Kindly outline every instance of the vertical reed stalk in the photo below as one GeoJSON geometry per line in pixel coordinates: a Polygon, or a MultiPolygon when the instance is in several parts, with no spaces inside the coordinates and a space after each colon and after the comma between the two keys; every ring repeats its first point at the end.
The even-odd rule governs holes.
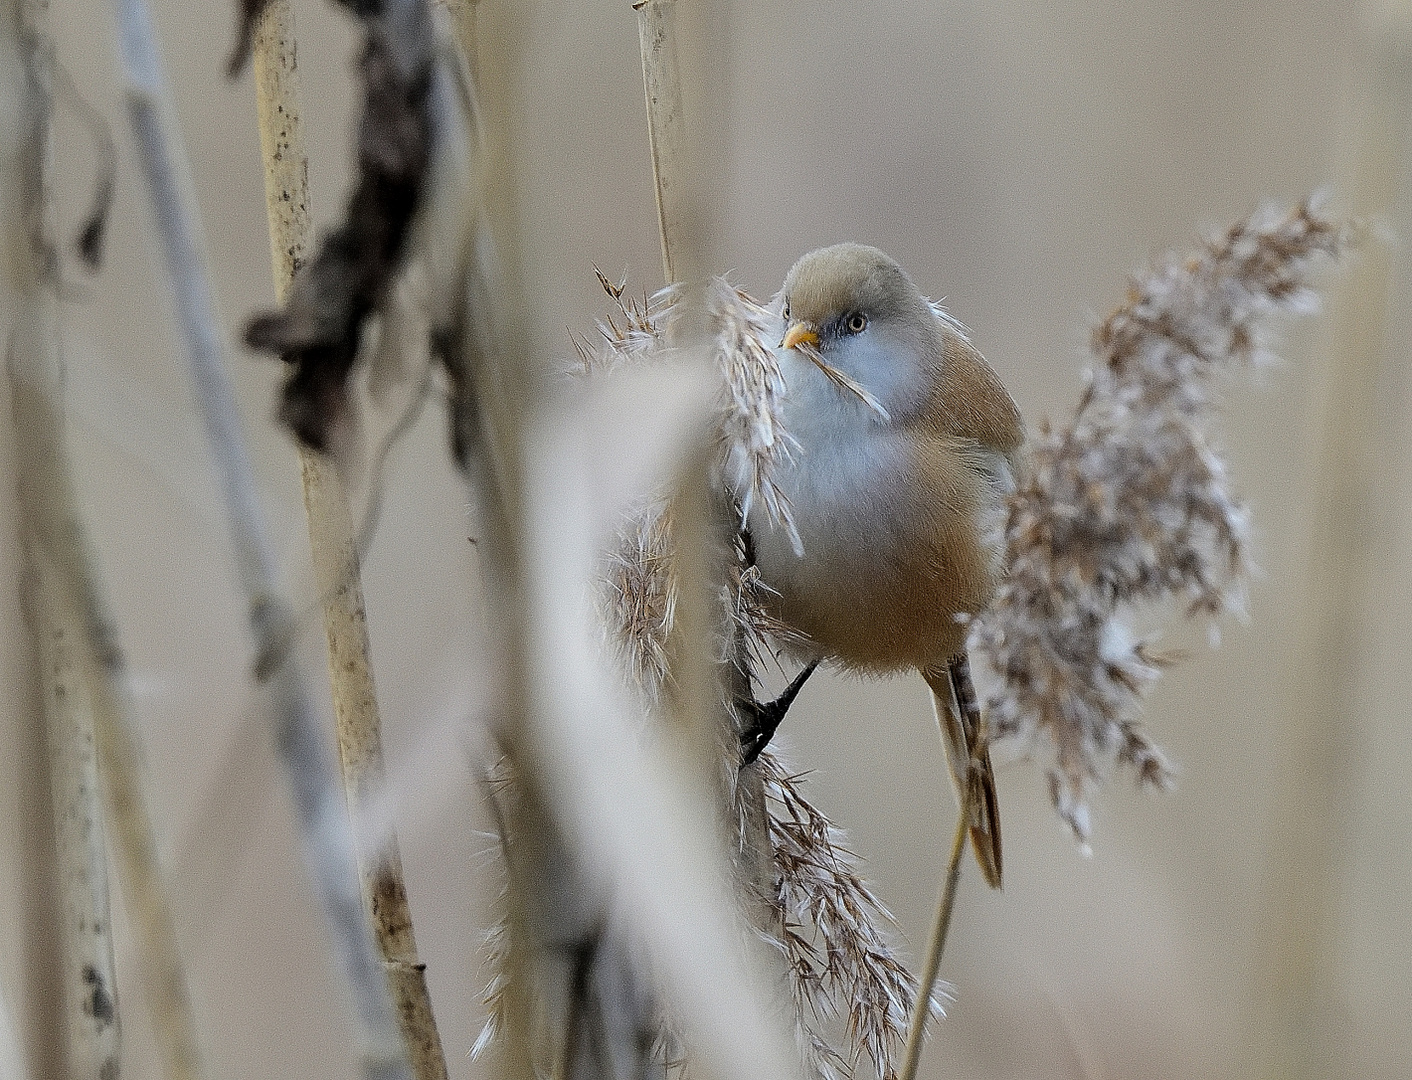
{"type": "Polygon", "coordinates": [[[29,485],[43,495],[30,502],[29,529],[46,551],[62,600],[45,603],[79,621],[67,646],[76,652],[82,691],[87,701],[117,865],[140,961],[140,980],[149,1008],[165,1076],[172,1080],[194,1080],[202,1074],[202,1062],[186,977],[178,948],[170,895],[159,864],[152,816],[145,796],[143,768],[125,660],[79,509],[66,443],[58,314],[46,283],[35,281],[41,295],[33,308],[37,320],[53,319],[49,333],[55,336],[52,356],[11,354],[11,376],[18,432],[29,485]]]}
{"type": "Polygon", "coordinates": [[[478,78],[478,56],[479,50],[477,12],[479,0],[443,0],[451,14],[456,33],[457,41],[466,60],[473,79],[478,78]]]}
{"type": "Polygon", "coordinates": [[[67,1075],[80,1080],[117,1078],[121,1057],[107,864],[93,712],[85,666],[88,627],[72,576],[73,551],[67,541],[78,533],[64,447],[59,310],[49,186],[52,152],[49,88],[52,78],[46,26],[47,4],[29,1],[14,11],[26,76],[16,179],[20,194],[13,248],[18,257],[17,304],[7,355],[14,419],[21,538],[24,546],[24,598],[27,617],[36,642],[53,811],[67,1075]]]}
{"type": "Polygon", "coordinates": [[[31,537],[27,545],[29,588],[27,603],[31,624],[38,641],[59,858],[60,907],[63,931],[68,1074],[76,1080],[111,1080],[119,1075],[121,1052],[106,859],[92,706],[86,692],[83,659],[84,623],[81,612],[67,602],[60,573],[40,542],[31,537]]]}
{"type": "MultiPolygon", "coordinates": [[[[301,445],[302,481],[315,576],[322,605],[342,777],[349,811],[355,820],[385,782],[379,715],[353,522],[346,491],[335,462],[301,445]]],[[[293,15],[288,0],[270,0],[255,31],[253,58],[276,300],[283,304],[311,240],[307,161],[299,102],[300,89],[293,15]]],[[[370,838],[357,828],[353,829],[364,905],[371,919],[410,1060],[418,1080],[444,1080],[448,1074],[425,977],[425,965],[419,961],[396,837],[391,832],[370,838]]]]}
{"type": "Polygon", "coordinates": [[[154,825],[144,783],[144,766],[134,722],[135,712],[130,696],[125,659],[118,648],[96,588],[89,589],[86,611],[90,678],[102,784],[125,909],[135,939],[139,972],[164,1076],[172,1080],[200,1080],[206,1073],[185,971],[178,945],[170,892],[158,855],[154,825]]]}
{"type": "Polygon", "coordinates": [[[671,284],[685,279],[697,254],[694,218],[693,181],[683,109],[677,34],[676,0],[641,0],[633,5],[637,13],[649,134],[665,283],[671,284]]]}
{"type": "Polygon", "coordinates": [[[0,985],[0,1080],[26,1080],[25,1074],[11,1014],[3,987],[0,985]]]}
{"type": "MultiPolygon", "coordinates": [[[[1386,401],[1406,401],[1394,388],[1406,362],[1389,339],[1397,318],[1390,302],[1407,291],[1406,270],[1396,246],[1374,237],[1351,265],[1331,304],[1332,345],[1320,403],[1320,447],[1314,475],[1311,543],[1301,588],[1303,641],[1290,671],[1292,722],[1281,734],[1282,762],[1273,796],[1274,813],[1268,845],[1252,1012],[1252,1074],[1285,1080],[1313,1080],[1346,1071],[1344,1007],[1337,997],[1340,897],[1346,878],[1350,793],[1356,785],[1356,742],[1346,721],[1367,665],[1368,606],[1376,552],[1398,549],[1396,536],[1380,544],[1372,533],[1387,501],[1386,465],[1400,453],[1405,418],[1382,412],[1386,401]]],[[[1412,149],[1408,120],[1412,91],[1412,9],[1397,3],[1384,6],[1383,24],[1370,34],[1357,114],[1350,128],[1344,184],[1354,214],[1365,220],[1390,221],[1395,236],[1406,236],[1409,223],[1406,180],[1412,149]]]]}
{"type": "Polygon", "coordinates": [[[75,655],[61,660],[75,665],[80,694],[91,715],[92,732],[126,907],[137,945],[141,982],[151,1016],[164,1074],[171,1080],[194,1080],[203,1074],[202,1061],[185,973],[177,945],[171,902],[157,855],[155,833],[143,783],[143,769],[127,682],[127,671],[79,513],[65,442],[60,365],[47,380],[12,350],[11,384],[27,484],[44,495],[30,510],[27,530],[36,538],[51,574],[40,578],[41,588],[58,591],[39,605],[76,622],[66,627],[64,647],[75,655]]]}
{"type": "MultiPolygon", "coordinates": [[[[722,808],[737,798],[756,804],[761,813],[746,816],[755,827],[745,846],[752,852],[766,849],[763,785],[755,769],[738,779],[734,776],[738,742],[734,721],[723,699],[748,697],[751,691],[748,664],[738,627],[731,628],[735,640],[724,672],[713,663],[710,643],[718,632],[718,598],[726,558],[733,557],[733,515],[710,488],[706,478],[706,450],[703,445],[686,461],[673,494],[679,576],[673,633],[668,644],[673,675],[667,703],[681,733],[693,741],[700,765],[720,781],[718,795],[722,808]]],[[[684,302],[694,308],[685,323],[687,333],[701,335],[700,290],[704,253],[699,226],[699,191],[683,109],[682,72],[676,0],[639,0],[633,5],[637,18],[664,280],[668,285],[686,280],[690,289],[684,302]]]]}
{"type": "Polygon", "coordinates": [[[186,163],[170,133],[171,110],[146,0],[114,0],[123,73],[137,155],[146,178],[157,233],[167,264],[179,326],[186,340],[190,368],[226,506],[227,520],[256,647],[256,676],[269,687],[279,745],[303,837],[307,864],[324,910],[337,961],[353,995],[360,1064],[367,1080],[411,1077],[385,977],[363,907],[352,831],[320,720],[311,703],[292,648],[297,629],[291,609],[282,596],[231,387],[225,369],[225,333],[216,315],[186,163]]]}

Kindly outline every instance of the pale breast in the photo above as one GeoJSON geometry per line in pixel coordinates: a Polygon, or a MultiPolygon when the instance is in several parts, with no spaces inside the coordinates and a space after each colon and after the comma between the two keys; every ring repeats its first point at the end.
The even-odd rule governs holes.
{"type": "Polygon", "coordinates": [[[940,664],[963,649],[965,628],[955,615],[979,611],[989,598],[995,580],[994,516],[1010,471],[1003,455],[982,451],[975,443],[874,424],[830,424],[821,430],[800,429],[801,453],[782,478],[805,550],[798,556],[787,537],[754,512],[751,523],[756,559],[765,582],[776,591],[774,614],[812,638],[825,652],[858,671],[880,672],[940,664]]]}

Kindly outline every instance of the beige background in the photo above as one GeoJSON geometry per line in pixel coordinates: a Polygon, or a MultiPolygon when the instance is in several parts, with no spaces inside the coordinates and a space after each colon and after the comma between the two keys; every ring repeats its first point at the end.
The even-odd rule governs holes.
{"type": "MultiPolygon", "coordinates": [[[[1126,275],[1162,250],[1245,214],[1259,202],[1338,184],[1372,35],[1362,9],[1350,4],[1000,0],[945,3],[722,2],[717,5],[726,111],[716,116],[717,267],[767,295],[801,251],[845,238],[881,245],[969,326],[1031,420],[1064,416],[1076,393],[1090,326],[1122,297],[1126,275]]],[[[1305,319],[1286,329],[1288,366],[1233,389],[1222,439],[1254,511],[1259,563],[1247,627],[1230,621],[1219,652],[1183,630],[1164,639],[1191,654],[1155,691],[1149,724],[1183,771],[1174,793],[1139,797],[1122,776],[1097,802],[1093,858],[1082,858],[1049,809],[1042,775],[1022,762],[1001,771],[1008,887],[992,896],[968,873],[944,970],[958,996],[928,1049],[923,1074],[936,1077],[1238,1077],[1263,1058],[1263,953],[1298,931],[1262,916],[1269,835],[1283,813],[1277,777],[1290,742],[1321,378],[1329,351],[1329,324],[1305,319]]],[[[247,682],[242,612],[116,85],[111,12],[95,0],[53,0],[59,56],[119,134],[120,174],[109,264],[96,280],[74,276],[67,330],[73,435],[89,517],[135,674],[165,852],[177,867],[181,929],[214,1077],[348,1076],[348,1028],[292,840],[289,811],[247,682]]],[[[478,935],[500,880],[474,780],[479,718],[474,573],[464,492],[446,464],[440,412],[432,409],[390,464],[384,520],[366,564],[365,584],[414,917],[454,1077],[481,1074],[465,1056],[481,1022],[478,935]]],[[[601,305],[590,262],[652,289],[660,279],[635,23],[629,4],[483,0],[483,35],[515,34],[530,57],[517,93],[526,166],[521,179],[538,354],[568,355],[566,327],[587,328],[601,305]]],[[[1367,596],[1359,693],[1334,717],[1353,763],[1334,806],[1336,925],[1316,989],[1344,1076],[1412,1076],[1407,971],[1412,962],[1412,828],[1406,778],[1412,743],[1401,688],[1409,573],[1389,554],[1367,596]]],[[[827,678],[810,684],[782,737],[818,801],[845,825],[909,942],[924,938],[954,812],[924,688],[915,678],[864,684],[827,678]]],[[[231,327],[272,298],[252,86],[219,76],[234,17],[226,4],[153,1],[194,171],[222,305],[231,327]]],[[[17,606],[13,498],[1,491],[0,621],[0,979],[24,1023],[28,833],[37,764],[21,728],[29,684],[17,606]]],[[[297,2],[316,217],[331,220],[348,177],[352,33],[338,10],[297,2]]],[[[275,366],[238,352],[233,367],[286,574],[307,603],[311,592],[294,454],[271,420],[275,366]]],[[[1368,524],[1368,541],[1398,552],[1407,544],[1407,463],[1393,438],[1376,476],[1385,516],[1368,524]]],[[[83,213],[93,156],[71,116],[60,116],[58,205],[69,223],[83,213]]],[[[154,1076],[151,1034],[121,948],[128,1076],[154,1076]]],[[[1407,398],[1394,379],[1382,397],[1384,422],[1400,421],[1407,398]]]]}

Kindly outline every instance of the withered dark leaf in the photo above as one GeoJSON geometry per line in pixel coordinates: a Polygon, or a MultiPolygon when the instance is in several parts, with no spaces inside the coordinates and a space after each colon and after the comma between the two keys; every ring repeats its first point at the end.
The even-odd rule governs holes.
{"type": "Polygon", "coordinates": [[[346,384],[355,362],[366,323],[398,271],[409,226],[416,212],[430,159],[433,133],[429,109],[431,60],[405,77],[400,71],[382,28],[371,26],[360,63],[365,103],[358,133],[358,178],[341,223],[323,238],[314,257],[298,272],[285,310],[256,316],[246,325],[245,342],[253,348],[277,353],[291,366],[283,391],[280,415],[303,443],[316,449],[327,449],[333,432],[347,415],[346,384]]]}
{"type": "MultiPolygon", "coordinates": [[[[227,61],[227,76],[233,79],[241,74],[251,55],[256,24],[270,0],[239,0],[238,24],[235,43],[227,61]]],[[[335,0],[361,19],[371,18],[381,13],[383,0],[335,0]]]]}

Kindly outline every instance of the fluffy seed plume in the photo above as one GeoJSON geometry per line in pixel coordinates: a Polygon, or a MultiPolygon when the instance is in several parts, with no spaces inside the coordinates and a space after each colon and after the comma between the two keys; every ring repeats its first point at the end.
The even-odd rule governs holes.
{"type": "Polygon", "coordinates": [[[718,278],[708,288],[705,305],[716,361],[722,379],[718,433],[726,489],[739,500],[742,525],[756,499],[764,505],[772,524],[784,528],[797,552],[803,551],[788,499],[775,481],[775,473],[798,447],[780,419],[786,386],[774,347],[785,331],[780,315],[718,278]]]}
{"type": "MultiPolygon", "coordinates": [[[[842,832],[801,794],[800,783],[767,749],[755,764],[765,794],[765,843],[773,872],[766,904],[768,925],[759,930],[781,954],[795,1008],[797,1034],[803,1058],[819,1080],[847,1080],[865,1057],[884,1080],[895,1074],[917,985],[888,942],[891,917],[859,874],[856,858],[844,848],[842,832]],[[844,1030],[846,1053],[831,1046],[824,1028],[837,1022],[844,1030]]],[[[784,327],[777,313],[717,278],[708,288],[701,306],[718,383],[712,435],[717,451],[714,484],[742,513],[757,499],[778,523],[795,535],[788,504],[772,476],[796,446],[780,422],[785,385],[775,352],[784,327]]],[[[628,682],[655,705],[671,678],[669,644],[676,612],[675,542],[670,501],[661,498],[644,506],[625,523],[617,549],[609,557],[605,577],[606,624],[628,682]]],[[[636,300],[594,268],[614,308],[592,336],[574,340],[582,372],[593,373],[665,357],[678,336],[683,307],[680,288],[636,300]]],[[[717,659],[724,664],[742,658],[752,666],[766,661],[774,647],[800,644],[799,635],[766,613],[765,588],[741,534],[721,586],[717,659]]],[[[745,844],[747,807],[743,800],[737,806],[745,844]]],[[[661,1044],[674,1045],[668,1020],[661,1044]]]]}
{"type": "MultiPolygon", "coordinates": [[[[918,982],[896,956],[885,930],[894,920],[858,873],[858,860],[846,847],[842,831],[802,795],[799,776],[791,775],[768,749],[757,759],[765,790],[770,847],[775,873],[772,903],[778,927],[771,940],[784,957],[797,1013],[799,1039],[814,1073],[823,1078],[852,1077],[864,1055],[882,1080],[896,1076],[918,982]],[[816,1029],[816,1025],[842,1018],[850,1053],[840,1055],[816,1029]]],[[[933,999],[932,1008],[940,1015],[941,1002],[933,999]]]]}
{"type": "MultiPolygon", "coordinates": [[[[781,422],[785,385],[776,350],[785,328],[774,306],[765,306],[719,277],[707,285],[702,303],[709,353],[719,379],[712,435],[718,452],[715,478],[720,489],[738,503],[742,523],[757,499],[766,509],[773,525],[784,529],[798,548],[798,535],[788,500],[775,480],[775,473],[798,447],[781,422]]],[[[625,296],[626,280],[614,283],[594,266],[600,284],[611,299],[614,310],[597,324],[595,335],[573,337],[580,372],[588,374],[611,371],[624,365],[660,360],[670,353],[684,334],[684,289],[676,284],[640,300],[625,296]]]]}
{"type": "Polygon", "coordinates": [[[1246,509],[1229,489],[1225,465],[1207,441],[1218,375],[1268,357],[1265,321],[1276,311],[1308,311],[1316,299],[1305,282],[1316,258],[1338,254],[1349,244],[1349,231],[1327,220],[1308,200],[1283,216],[1265,211],[1213,238],[1189,258],[1171,258],[1131,284],[1127,301],[1094,332],[1095,367],[1072,422],[1060,431],[1042,430],[1033,442],[1033,470],[1011,500],[1005,535],[1006,577],[990,609],[978,619],[969,638],[972,656],[990,667],[1000,682],[987,701],[991,735],[1049,749],[1047,768],[1055,808],[1082,841],[1090,834],[1086,790],[1118,763],[1134,767],[1140,782],[1162,787],[1171,781],[1168,763],[1137,721],[1142,695],[1158,674],[1159,664],[1126,630],[1122,618],[1134,605],[1168,601],[1184,604],[1188,615],[1214,616],[1238,607],[1249,569],[1246,509]]]}

